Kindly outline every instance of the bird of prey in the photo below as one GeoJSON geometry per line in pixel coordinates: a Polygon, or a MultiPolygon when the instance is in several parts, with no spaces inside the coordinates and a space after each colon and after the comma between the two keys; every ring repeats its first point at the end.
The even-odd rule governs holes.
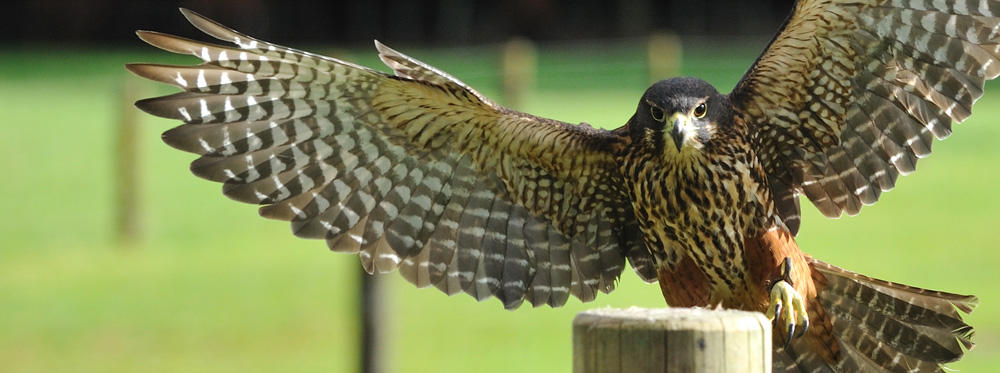
{"type": "Polygon", "coordinates": [[[775,37],[729,95],[697,78],[673,78],[655,83],[640,97],[635,114],[616,130],[602,130],[534,116],[501,107],[454,77],[376,42],[376,50],[395,75],[254,39],[185,9],[181,12],[198,30],[233,45],[216,45],[140,30],[139,38],[166,51],[198,56],[205,63],[195,66],[131,64],[126,67],[139,76],[180,87],[183,92],[136,102],[141,110],[185,123],[162,134],[166,144],[200,156],[190,166],[195,175],[223,184],[223,193],[236,201],[258,204],[263,217],[289,221],[296,236],[325,240],[332,251],[358,254],[367,272],[397,271],[418,287],[435,287],[449,294],[464,292],[480,300],[495,296],[509,309],[523,304],[561,306],[572,295],[585,302],[612,290],[627,261],[642,280],[659,283],[666,302],[675,307],[714,306],[765,312],[776,324],[774,364],[781,371],[937,371],[972,347],[973,330],[960,316],[977,306],[977,298],[896,284],[844,270],[801,252],[794,239],[800,225],[799,195],[805,195],[825,216],[856,215],[930,152],[932,140],[950,135],[952,123],[967,119],[986,82],[1000,73],[1000,0],[799,0],[775,37]]]}

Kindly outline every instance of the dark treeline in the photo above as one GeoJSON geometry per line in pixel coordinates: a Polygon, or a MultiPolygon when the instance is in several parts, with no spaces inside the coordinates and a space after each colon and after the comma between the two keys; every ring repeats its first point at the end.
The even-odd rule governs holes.
{"type": "Polygon", "coordinates": [[[367,43],[374,38],[428,44],[458,45],[499,41],[518,36],[540,41],[609,38],[641,36],[655,30],[670,30],[681,35],[763,35],[773,33],[792,7],[792,0],[625,0],[609,1],[587,0],[383,0],[357,1],[199,0],[165,1],[143,0],[38,0],[8,2],[0,13],[0,41],[19,43],[117,43],[134,41],[133,30],[148,29],[195,36],[176,9],[186,7],[250,34],[283,42],[355,44],[367,43]]]}

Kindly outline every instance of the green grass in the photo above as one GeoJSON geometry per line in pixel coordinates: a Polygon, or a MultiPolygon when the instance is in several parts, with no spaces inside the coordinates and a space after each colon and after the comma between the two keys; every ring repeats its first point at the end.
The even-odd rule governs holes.
{"type": "MultiPolygon", "coordinates": [[[[114,238],[114,167],[115,123],[122,114],[121,87],[127,77],[120,65],[130,61],[176,61],[165,54],[57,52],[21,49],[0,58],[0,94],[6,129],[0,139],[0,170],[6,177],[0,190],[0,371],[350,371],[356,365],[355,277],[359,267],[357,257],[329,253],[322,242],[294,239],[285,224],[257,218],[255,208],[225,200],[217,185],[190,176],[185,165],[193,158],[161,144],[158,134],[176,124],[143,116],[141,133],[144,240],[131,245],[119,245],[114,238]]],[[[985,371],[1000,364],[1000,316],[997,287],[1000,277],[996,234],[1000,229],[999,167],[1000,87],[990,87],[972,119],[958,126],[954,138],[936,144],[934,156],[920,163],[918,173],[901,179],[897,189],[856,217],[829,221],[807,206],[800,245],[818,258],[867,274],[908,284],[979,295],[984,304],[968,319],[977,329],[977,347],[953,367],[966,371],[985,371]]],[[[417,290],[395,275],[386,275],[392,335],[390,366],[413,371],[568,371],[571,363],[570,324],[575,313],[593,307],[663,306],[658,287],[642,283],[626,272],[616,292],[585,305],[574,302],[562,309],[526,308],[508,313],[494,299],[481,304],[464,295],[449,298],[434,290],[417,290]]],[[[611,52],[566,50],[540,56],[542,78],[525,111],[569,121],[616,127],[629,118],[644,87],[643,69],[630,62],[628,47],[611,52]]],[[[736,82],[760,46],[694,50],[686,52],[686,74],[702,76],[726,91],[736,82]]],[[[495,54],[490,50],[413,53],[418,57],[451,72],[492,96],[496,96],[495,54]]],[[[365,50],[352,59],[376,67],[372,52],[365,50]]],[[[144,82],[140,86],[150,95],[169,91],[144,82]]]]}

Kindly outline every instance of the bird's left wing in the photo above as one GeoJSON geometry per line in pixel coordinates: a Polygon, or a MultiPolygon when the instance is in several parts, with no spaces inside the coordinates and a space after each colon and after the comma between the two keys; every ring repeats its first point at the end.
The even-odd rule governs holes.
{"type": "Polygon", "coordinates": [[[779,212],[794,234],[799,226],[798,194],[803,193],[827,216],[856,215],[863,205],[875,203],[881,192],[893,188],[897,176],[914,171],[917,159],[929,155],[933,139],[950,135],[952,121],[961,122],[970,116],[973,103],[983,94],[984,82],[1000,75],[1000,0],[917,1],[903,0],[799,0],[784,26],[733,91],[730,97],[747,122],[756,129],[757,151],[769,178],[779,212]]]}
{"type": "Polygon", "coordinates": [[[368,272],[399,270],[405,278],[420,287],[434,286],[449,294],[465,292],[481,300],[495,295],[510,309],[526,300],[535,305],[561,306],[571,294],[585,301],[593,300],[597,291],[611,292],[627,257],[638,274],[649,282],[656,279],[621,182],[614,149],[628,138],[606,131],[536,117],[502,108],[451,76],[377,43],[382,59],[398,73],[396,77],[345,62],[263,42],[238,33],[190,11],[181,10],[191,23],[209,35],[236,44],[235,48],[213,45],[152,32],[139,32],[142,40],[168,51],[199,56],[205,64],[190,67],[132,63],[127,69],[140,76],[180,87],[185,92],[136,102],[140,109],[157,116],[182,120],[185,124],[164,133],[163,140],[175,148],[201,155],[190,167],[200,177],[224,183],[223,193],[238,201],[264,205],[259,212],[266,217],[290,221],[297,237],[325,239],[333,251],[359,253],[368,272]]]}

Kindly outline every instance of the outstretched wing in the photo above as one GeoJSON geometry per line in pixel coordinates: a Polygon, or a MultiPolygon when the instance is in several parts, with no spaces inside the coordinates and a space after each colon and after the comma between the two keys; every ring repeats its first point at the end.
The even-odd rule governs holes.
{"type": "Polygon", "coordinates": [[[1000,74],[1000,2],[993,0],[926,1],[920,0],[800,0],[777,36],[731,93],[731,98],[749,124],[756,127],[757,151],[769,177],[779,212],[794,234],[799,226],[798,194],[803,193],[828,217],[857,214],[863,206],[875,203],[881,192],[892,189],[898,175],[914,171],[917,159],[929,155],[934,137],[941,139],[950,135],[952,122],[961,122],[970,116],[973,103],[983,94],[984,82],[1000,74]]]}
{"type": "Polygon", "coordinates": [[[179,86],[185,92],[136,102],[137,107],[156,116],[182,120],[185,124],[164,133],[163,140],[173,147],[200,155],[190,168],[199,177],[224,183],[223,193],[238,201],[265,205],[259,211],[265,217],[290,221],[297,237],[325,239],[333,251],[359,253],[368,272],[397,270],[418,287],[434,286],[449,294],[465,292],[481,300],[495,295],[510,309],[526,300],[535,305],[561,306],[571,294],[586,302],[595,298],[597,291],[611,292],[627,258],[643,279],[656,280],[625,193],[612,150],[628,139],[611,132],[536,117],[502,108],[447,74],[378,44],[382,59],[396,71],[397,77],[345,62],[263,42],[238,33],[190,11],[181,10],[192,24],[213,37],[236,44],[236,48],[213,45],[152,32],[138,33],[145,42],[168,51],[199,56],[205,63],[191,67],[133,63],[126,68],[142,77],[179,86]]]}

